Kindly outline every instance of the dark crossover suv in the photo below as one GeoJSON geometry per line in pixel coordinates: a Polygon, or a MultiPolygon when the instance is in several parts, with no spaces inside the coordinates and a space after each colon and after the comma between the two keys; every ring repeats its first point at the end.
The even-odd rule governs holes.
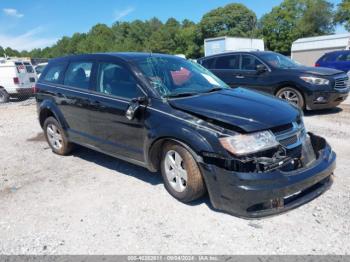
{"type": "Polygon", "coordinates": [[[334,69],[303,66],[280,54],[273,52],[240,52],[226,53],[202,58],[197,61],[212,72],[231,87],[243,87],[265,92],[286,100],[295,104],[301,108],[310,110],[330,108],[338,105],[347,98],[349,91],[348,77],[346,73],[334,69]]]}
{"type": "Polygon", "coordinates": [[[54,152],[61,155],[68,154],[75,143],[147,168],[154,172],[160,170],[167,190],[174,197],[183,202],[189,202],[199,198],[207,191],[214,208],[242,217],[258,217],[275,214],[298,206],[316,197],[331,186],[336,156],[325,139],[305,131],[301,111],[295,106],[270,96],[240,88],[232,89],[203,67],[181,58],[168,55],[141,53],[108,53],[64,57],[51,60],[38,81],[36,97],[40,124],[44,131],[47,141],[54,152]]]}

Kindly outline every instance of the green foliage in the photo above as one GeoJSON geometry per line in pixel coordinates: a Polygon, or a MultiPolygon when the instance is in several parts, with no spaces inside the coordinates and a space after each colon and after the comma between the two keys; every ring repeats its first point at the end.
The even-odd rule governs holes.
{"type": "Polygon", "coordinates": [[[211,37],[224,36],[251,37],[253,33],[256,26],[257,20],[255,13],[242,4],[233,3],[213,10],[204,15],[200,23],[200,27],[204,37],[206,38],[211,37]]]}
{"type": "Polygon", "coordinates": [[[264,38],[268,49],[276,51],[285,54],[289,54],[292,42],[302,37],[316,36],[320,35],[329,34],[334,32],[334,25],[332,20],[333,14],[332,4],[324,0],[284,0],[280,5],[272,9],[272,11],[261,18],[259,25],[260,33],[264,38]]]}
{"type": "Polygon", "coordinates": [[[350,31],[350,0],[342,0],[342,2],[338,5],[337,10],[335,16],[335,22],[339,23],[344,25],[347,31],[350,31]]]}

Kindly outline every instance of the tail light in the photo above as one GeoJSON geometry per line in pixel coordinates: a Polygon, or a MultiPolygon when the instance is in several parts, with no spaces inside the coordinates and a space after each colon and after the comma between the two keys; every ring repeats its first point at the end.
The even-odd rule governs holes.
{"type": "Polygon", "coordinates": [[[36,85],[33,85],[32,89],[33,93],[33,94],[37,93],[38,90],[36,85]]]}
{"type": "Polygon", "coordinates": [[[19,85],[19,78],[18,77],[14,77],[13,80],[15,85],[19,85]]]}
{"type": "Polygon", "coordinates": [[[315,63],[315,67],[320,67],[320,64],[319,63],[315,63]]]}

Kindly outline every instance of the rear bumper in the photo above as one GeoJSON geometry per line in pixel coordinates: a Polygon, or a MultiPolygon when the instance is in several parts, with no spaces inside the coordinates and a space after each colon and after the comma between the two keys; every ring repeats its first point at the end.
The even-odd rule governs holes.
{"type": "MultiPolygon", "coordinates": [[[[240,217],[251,218],[257,218],[277,214],[292,209],[310,201],[329,189],[332,184],[333,178],[332,174],[335,168],[336,156],[327,143],[324,143],[324,147],[318,150],[318,158],[311,166],[289,172],[284,172],[277,170],[271,172],[261,173],[243,173],[235,172],[220,168],[214,165],[202,164],[201,168],[207,187],[212,205],[217,209],[240,217]]],[[[314,136],[314,138],[323,141],[320,137],[314,136]]]]}
{"type": "Polygon", "coordinates": [[[29,96],[34,95],[34,88],[30,87],[32,88],[18,88],[16,89],[16,93],[15,93],[10,94],[15,96],[18,95],[20,96],[23,95],[27,95],[29,96]]]}
{"type": "Polygon", "coordinates": [[[306,105],[308,110],[315,110],[331,108],[338,106],[341,103],[347,99],[349,92],[350,88],[348,88],[341,90],[337,90],[330,92],[316,92],[306,98],[306,105]],[[324,100],[319,102],[316,100],[321,97],[325,99],[324,100]]]}

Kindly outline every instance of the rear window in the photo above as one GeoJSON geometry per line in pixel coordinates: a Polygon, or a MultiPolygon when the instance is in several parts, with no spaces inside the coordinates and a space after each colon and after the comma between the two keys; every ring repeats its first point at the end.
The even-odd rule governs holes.
{"type": "Polygon", "coordinates": [[[24,63],[19,62],[15,62],[16,68],[18,73],[25,73],[26,72],[25,67],[23,64],[24,63]]]}
{"type": "Polygon", "coordinates": [[[31,64],[27,62],[25,62],[24,65],[26,69],[27,73],[34,73],[34,70],[31,64]]]}
{"type": "Polygon", "coordinates": [[[60,80],[63,74],[66,65],[65,63],[61,63],[59,64],[49,64],[43,74],[41,78],[43,81],[51,83],[59,83],[60,80]]]}

